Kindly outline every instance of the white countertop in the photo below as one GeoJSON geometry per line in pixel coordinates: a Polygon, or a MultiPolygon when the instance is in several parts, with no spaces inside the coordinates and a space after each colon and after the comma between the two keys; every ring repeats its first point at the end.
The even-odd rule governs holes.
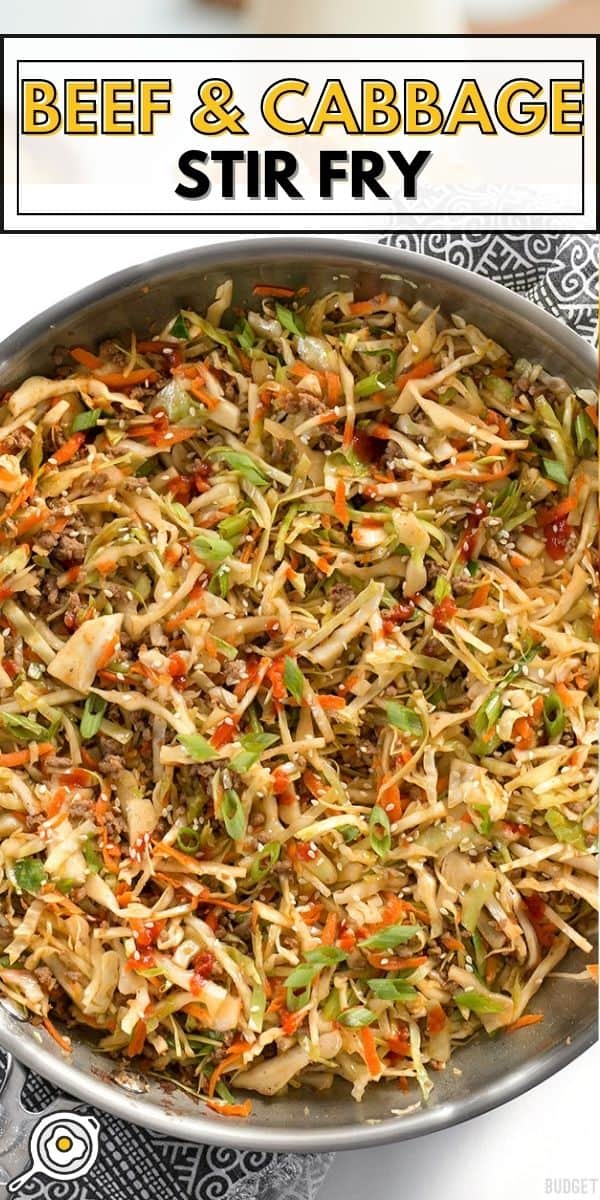
{"type": "MultiPolygon", "coordinates": [[[[442,1200],[539,1200],[548,1195],[600,1196],[600,1148],[593,1118],[600,1062],[598,1045],[549,1081],[504,1107],[461,1126],[405,1144],[337,1155],[318,1200],[442,1200]]],[[[6,235],[2,241],[4,279],[11,283],[2,289],[0,304],[0,339],[49,305],[101,277],[129,265],[207,241],[226,240],[195,235],[57,235],[6,235]]]]}
{"type": "Polygon", "coordinates": [[[562,1195],[600,1197],[600,1153],[593,1111],[597,1111],[597,1083],[600,1066],[599,1044],[547,1082],[501,1108],[459,1126],[403,1144],[338,1154],[321,1190],[318,1200],[475,1200],[541,1200],[546,1196],[562,1195]]]}

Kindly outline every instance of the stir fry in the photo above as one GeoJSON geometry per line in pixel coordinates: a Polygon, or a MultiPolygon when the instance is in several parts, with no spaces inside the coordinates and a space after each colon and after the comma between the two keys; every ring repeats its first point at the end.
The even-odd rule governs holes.
{"type": "MultiPolygon", "coordinates": [[[[341,1076],[359,1101],[372,1081],[416,1082],[424,1100],[456,1047],[477,1032],[515,1031],[542,1018],[530,1005],[570,948],[591,954],[595,898],[597,686],[600,627],[597,597],[597,397],[510,355],[475,326],[384,293],[364,300],[342,291],[320,297],[259,284],[251,308],[241,310],[227,281],[205,313],[177,312],[158,335],[125,333],[96,347],[58,348],[53,379],[34,375],[3,397],[0,416],[0,991],[69,1051],[70,1027],[122,1062],[176,1083],[224,1114],[245,1117],[252,1107],[243,1090],[271,1095],[303,1084],[326,1090],[341,1076]]],[[[572,976],[580,987],[598,971],[592,963],[572,976]]]]}

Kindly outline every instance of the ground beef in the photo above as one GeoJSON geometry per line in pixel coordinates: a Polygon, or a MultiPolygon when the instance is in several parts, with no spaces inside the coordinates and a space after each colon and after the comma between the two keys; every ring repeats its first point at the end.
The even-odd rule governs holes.
{"type": "Polygon", "coordinates": [[[104,735],[100,735],[99,740],[101,755],[99,766],[100,773],[107,775],[112,775],[117,774],[125,769],[125,761],[121,754],[122,748],[120,744],[115,740],[104,735]]]}
{"type": "Polygon", "coordinates": [[[400,461],[402,455],[402,451],[399,445],[391,439],[386,444],[381,460],[380,465],[383,470],[403,475],[405,470],[400,461]]]}
{"type": "Polygon", "coordinates": [[[77,592],[70,592],[66,608],[63,618],[66,628],[72,631],[77,627],[78,621],[78,615],[81,611],[82,607],[82,602],[80,597],[77,592]]]}
{"type": "Polygon", "coordinates": [[[33,973],[44,992],[49,995],[56,990],[58,985],[54,975],[47,967],[42,965],[34,969],[33,973]]]}
{"type": "Polygon", "coordinates": [[[274,398],[274,406],[280,408],[289,413],[297,413],[307,417],[325,412],[329,407],[327,401],[304,390],[297,389],[296,391],[283,392],[274,398]]]}
{"type": "Polygon", "coordinates": [[[131,399],[143,401],[147,407],[149,403],[157,394],[170,380],[171,376],[163,371],[153,383],[136,385],[126,391],[131,399]]]}
{"type": "Polygon", "coordinates": [[[68,569],[72,566],[82,563],[85,557],[86,549],[82,541],[67,532],[60,534],[58,542],[53,552],[54,558],[63,566],[68,569]]]}
{"type": "Polygon", "coordinates": [[[16,455],[29,447],[32,437],[32,433],[27,429],[23,427],[16,430],[1,442],[1,449],[2,453],[11,454],[16,455]]]}
{"type": "Polygon", "coordinates": [[[73,799],[69,802],[68,809],[70,818],[76,821],[80,822],[93,817],[94,807],[94,802],[93,798],[76,792],[73,799]]]}
{"type": "Polygon", "coordinates": [[[59,535],[56,533],[48,530],[36,535],[35,541],[37,546],[49,552],[52,552],[57,544],[59,535]]]}
{"type": "MultiPolygon", "coordinates": [[[[129,353],[123,349],[119,343],[114,339],[106,339],[98,346],[98,355],[104,359],[106,359],[116,366],[125,366],[129,360],[129,353]]],[[[122,340],[127,343],[130,341],[128,336],[122,340]]]]}
{"type": "Polygon", "coordinates": [[[247,671],[246,662],[242,659],[238,659],[226,664],[223,673],[224,683],[227,688],[233,688],[246,677],[247,671]]]}
{"type": "Polygon", "coordinates": [[[337,583],[332,588],[329,597],[333,605],[335,613],[339,611],[352,601],[355,597],[355,593],[350,585],[343,583],[337,583]]]}
{"type": "Polygon", "coordinates": [[[45,819],[45,814],[41,812],[39,813],[27,813],[25,820],[25,827],[28,832],[36,832],[39,826],[45,819]]]}
{"type": "Polygon", "coordinates": [[[281,440],[273,438],[269,455],[269,460],[272,465],[277,467],[282,470],[291,472],[296,464],[297,456],[297,452],[293,443],[288,440],[281,440]]]}

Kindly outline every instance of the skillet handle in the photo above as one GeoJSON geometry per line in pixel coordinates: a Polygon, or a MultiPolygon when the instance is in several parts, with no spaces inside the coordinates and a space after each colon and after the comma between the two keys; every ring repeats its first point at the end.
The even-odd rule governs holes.
{"type": "Polygon", "coordinates": [[[22,1092],[28,1073],[26,1068],[11,1055],[7,1053],[7,1066],[4,1079],[0,1087],[0,1196],[16,1190],[33,1171],[27,1169],[32,1159],[29,1152],[31,1135],[43,1116],[55,1110],[69,1110],[76,1107],[76,1102],[65,1096],[59,1096],[42,1112],[29,1112],[22,1104],[22,1092]]]}

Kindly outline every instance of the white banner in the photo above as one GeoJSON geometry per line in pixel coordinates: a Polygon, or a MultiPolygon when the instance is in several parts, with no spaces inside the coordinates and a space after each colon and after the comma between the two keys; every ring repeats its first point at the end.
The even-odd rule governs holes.
{"type": "Polygon", "coordinates": [[[301,38],[5,38],[5,230],[298,231],[306,230],[363,232],[384,229],[594,229],[596,224],[595,46],[593,38],[329,37],[301,38]]]}

